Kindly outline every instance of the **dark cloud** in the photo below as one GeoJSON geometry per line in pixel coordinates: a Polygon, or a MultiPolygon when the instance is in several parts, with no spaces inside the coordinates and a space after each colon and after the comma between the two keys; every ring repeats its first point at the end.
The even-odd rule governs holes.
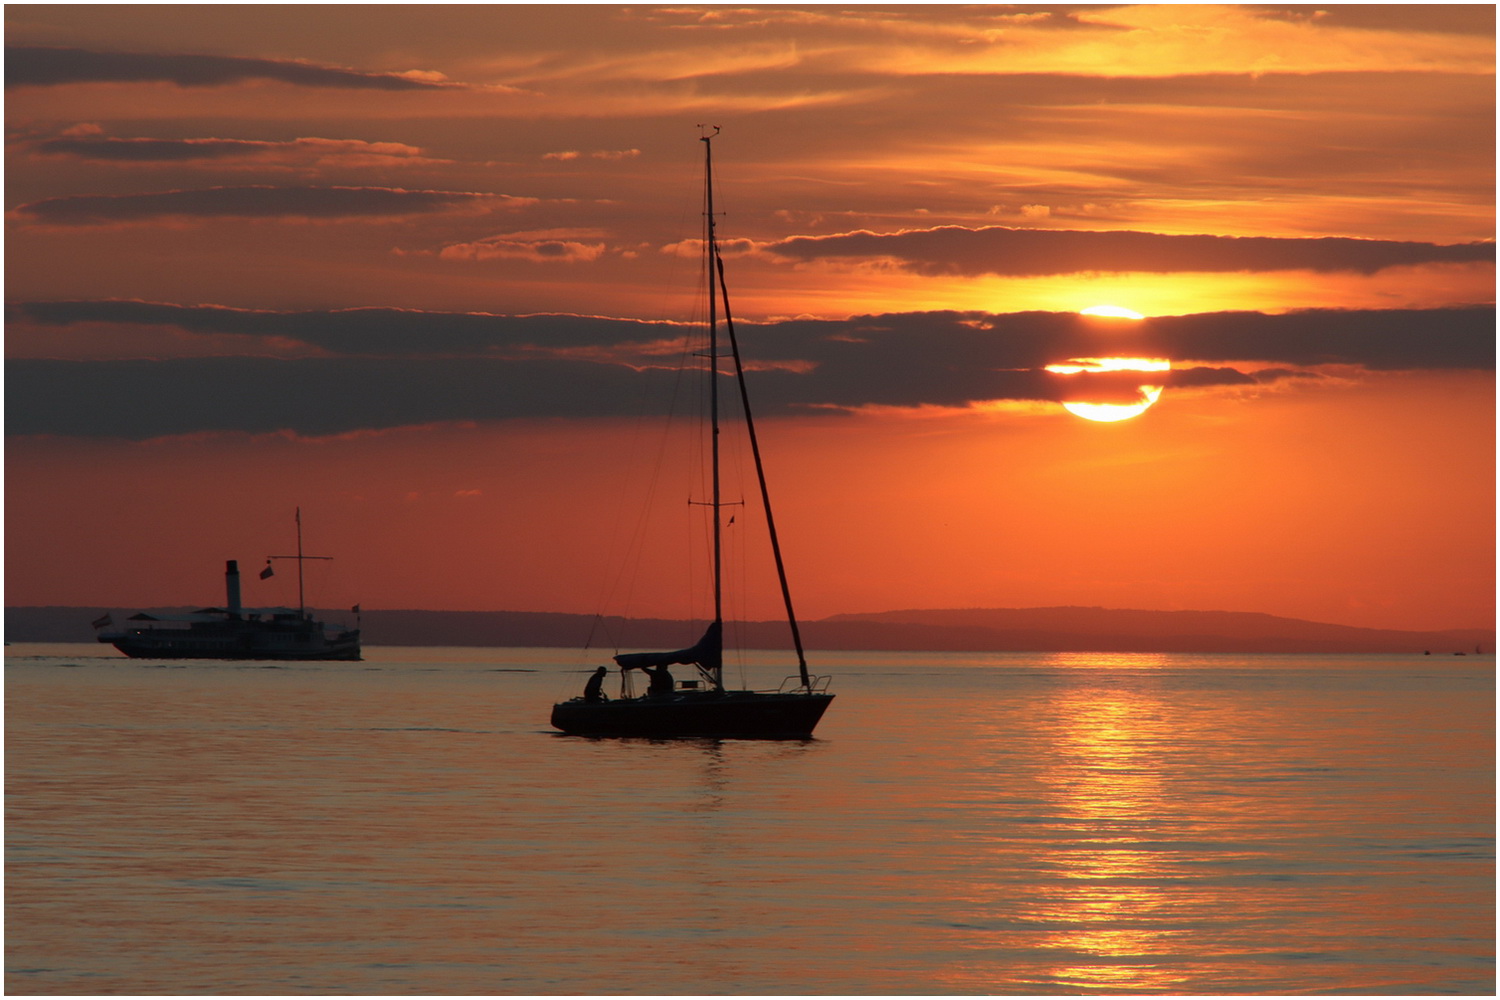
{"type": "Polygon", "coordinates": [[[1147,385],[1166,388],[1197,388],[1238,387],[1272,383],[1280,379],[1263,378],[1228,368],[1198,366],[1159,372],[1125,371],[1100,371],[1050,375],[1045,384],[1050,396],[1039,392],[1035,398],[1059,401],[1105,403],[1133,403],[1142,400],[1141,388],[1147,385]]]}
{"type": "Polygon", "coordinates": [[[1101,319],[1073,313],[1036,312],[1005,314],[942,312],[891,314],[836,320],[792,320],[746,327],[743,336],[757,359],[806,360],[855,374],[855,380],[901,380],[948,367],[958,372],[1037,368],[1071,358],[1121,356],[1160,357],[1209,363],[1253,362],[1299,366],[1338,364],[1378,369],[1493,369],[1495,358],[1495,311],[1490,306],[1458,309],[1414,310],[1306,310],[1274,315],[1254,312],[1209,313],[1131,321],[1101,319]]]}
{"type": "Polygon", "coordinates": [[[180,162],[184,160],[209,160],[255,153],[267,146],[266,142],[253,142],[242,139],[120,139],[89,136],[82,138],[64,137],[44,140],[34,145],[35,150],[53,156],[76,156],[81,159],[144,163],[180,162]]]}
{"type": "Polygon", "coordinates": [[[1262,360],[1301,366],[1348,364],[1378,370],[1427,369],[1493,369],[1495,365],[1495,311],[1493,306],[1427,310],[1346,310],[1314,309],[1271,315],[1255,312],[1230,312],[1154,318],[1146,324],[1168,349],[1165,356],[1228,361],[1262,360]]]}
{"type": "MultiPolygon", "coordinates": [[[[1179,368],[1162,374],[1159,384],[1179,388],[1227,386],[1271,383],[1290,376],[1290,370],[1281,370],[1269,375],[1272,370],[1258,371],[1250,375],[1233,368],[1199,366],[1190,368],[1179,368]]],[[[1151,381],[1135,378],[1136,382],[1151,381]]]]}
{"type": "Polygon", "coordinates": [[[612,345],[680,338],[684,332],[680,325],[560,314],[521,316],[479,313],[453,313],[374,307],[333,310],[277,311],[110,300],[11,303],[6,308],[7,321],[62,327],[77,323],[164,326],[202,335],[223,334],[288,338],[341,355],[409,356],[414,355],[480,355],[496,350],[543,346],[557,349],[612,345]]]}
{"type": "Polygon", "coordinates": [[[374,73],[281,60],[204,55],[102,52],[71,48],[15,47],[5,49],[5,87],[50,86],[73,83],[114,82],[169,82],[184,87],[219,86],[252,79],[272,80],[307,87],[389,90],[414,90],[453,87],[451,83],[418,77],[386,73],[374,73]]]}
{"type": "MultiPolygon", "coordinates": [[[[1072,357],[1140,355],[1222,362],[1256,361],[1290,365],[1350,364],[1373,368],[1494,368],[1495,314],[1492,306],[1429,310],[1303,310],[1280,314],[1225,312],[1149,318],[1136,322],[1048,312],[997,314],[947,311],[859,316],[841,320],[801,319],[738,325],[757,362],[848,364],[863,356],[875,357],[878,365],[919,371],[948,354],[960,368],[982,363],[991,368],[1035,368],[1072,357]]],[[[343,355],[476,355],[527,347],[542,351],[641,344],[681,338],[684,328],[678,324],[566,314],[515,315],[437,312],[377,307],[334,310],[281,311],[114,300],[59,300],[10,303],[6,308],[7,322],[61,328],[75,323],[166,326],[192,333],[282,337],[343,355]]]]}
{"type": "Polygon", "coordinates": [[[1023,276],[1052,275],[1087,271],[1172,273],[1306,269],[1371,273],[1397,265],[1461,261],[1494,261],[1495,249],[1491,241],[1451,245],[1329,237],[1301,239],[1293,238],[1172,235],[1130,231],[1074,231],[990,227],[975,229],[952,226],[882,235],[865,231],[820,237],[796,237],[765,247],[775,254],[801,259],[891,259],[923,275],[966,275],[993,274],[1023,276]]]}
{"type": "MultiPolygon", "coordinates": [[[[143,323],[199,333],[293,338],[344,356],[286,361],[260,357],[82,362],[14,359],[7,363],[7,433],[144,437],[209,430],[269,431],[287,429],[311,435],[450,420],[497,420],[527,417],[604,417],[672,407],[674,376],[631,345],[679,338],[681,326],[565,315],[503,316],[372,309],[293,313],[129,302],[33,302],[8,306],[8,323],[45,326],[120,324],[123,337],[143,323]],[[570,360],[593,351],[595,360],[570,360]]],[[[1127,322],[1056,313],[917,313],[740,325],[738,332],[747,358],[769,368],[752,372],[754,397],[764,414],[840,411],[865,406],[960,406],[986,400],[1056,400],[1086,384],[1092,396],[1128,395],[1141,381],[1181,388],[1242,385],[1293,377],[1300,367],[1334,364],[1380,369],[1494,369],[1494,310],[1361,311],[1315,310],[1286,314],[1218,313],[1127,322]],[[1095,374],[1063,380],[1043,370],[1048,363],[1107,356],[1165,357],[1193,364],[1167,373],[1095,374]],[[1236,364],[1246,362],[1283,369],[1248,373],[1236,364]]]]}
{"type": "Polygon", "coordinates": [[[47,199],[21,206],[16,210],[41,222],[62,225],[85,225],[140,221],[164,217],[323,218],[391,217],[441,211],[497,197],[481,193],[419,190],[378,187],[338,187],[250,185],[123,195],[82,195],[47,199]]]}
{"type": "Polygon", "coordinates": [[[121,163],[185,163],[207,161],[245,160],[261,164],[278,161],[307,165],[314,162],[339,161],[357,166],[370,164],[429,163],[420,148],[400,143],[306,137],[288,141],[272,141],[223,138],[186,138],[116,137],[94,134],[90,135],[66,135],[35,140],[29,148],[42,156],[58,156],[98,162],[121,163]]]}
{"type": "Polygon", "coordinates": [[[35,144],[34,148],[43,154],[72,156],[83,159],[125,162],[178,162],[221,159],[258,154],[290,145],[257,141],[224,139],[165,139],[97,137],[61,137],[44,140],[35,144]]]}

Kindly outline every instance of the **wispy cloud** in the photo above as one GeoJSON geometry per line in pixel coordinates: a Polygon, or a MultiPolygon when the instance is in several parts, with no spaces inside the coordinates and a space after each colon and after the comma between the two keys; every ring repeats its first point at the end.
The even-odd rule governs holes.
{"type": "Polygon", "coordinates": [[[534,203],[534,199],[470,192],[415,190],[382,187],[290,186],[250,185],[123,195],[80,195],[48,199],[24,205],[15,210],[20,216],[51,225],[94,225],[173,218],[293,218],[333,219],[398,217],[493,204],[510,208],[534,203]]]}
{"type": "Polygon", "coordinates": [[[549,152],[542,155],[542,160],[571,161],[586,156],[590,158],[604,160],[622,160],[634,158],[640,156],[640,150],[635,148],[620,150],[597,150],[585,154],[577,150],[568,150],[549,152]]]}
{"type": "Polygon", "coordinates": [[[601,242],[588,243],[575,240],[553,239],[517,239],[497,236],[475,241],[445,246],[437,255],[443,259],[480,261],[504,259],[526,260],[541,263],[568,263],[594,261],[605,252],[605,244],[601,242]]]}
{"type": "Polygon", "coordinates": [[[1043,74],[1128,78],[1216,74],[1312,73],[1378,71],[1427,72],[1439,64],[1484,74],[1493,70],[1494,11],[1490,5],[1448,5],[1428,18],[1416,13],[1380,16],[1381,5],[1335,5],[1316,11],[1233,4],[1158,4],[1057,7],[1019,11],[987,6],[947,6],[914,11],[897,8],[675,7],[637,11],[636,17],[672,26],[683,42],[635,52],[633,59],[579,57],[575,73],[623,78],[645,76],[651,62],[667,67],[657,75],[734,73],[773,68],[784,71],[907,76],[1043,74]],[[720,46],[713,55],[692,50],[706,34],[720,46]]]}
{"type": "Polygon", "coordinates": [[[449,161],[427,157],[421,148],[403,143],[310,137],[278,142],[227,138],[197,138],[171,139],[140,137],[128,138],[88,134],[59,136],[35,141],[30,148],[38,154],[112,163],[188,163],[207,160],[219,166],[239,162],[254,166],[291,165],[359,167],[363,166],[409,166],[441,164],[449,161]]]}
{"type": "Polygon", "coordinates": [[[40,87],[79,83],[169,82],[181,87],[223,86],[249,80],[269,80],[307,87],[389,90],[415,90],[459,87],[432,72],[374,73],[297,61],[209,55],[108,52],[83,49],[13,46],[5,49],[5,81],[7,87],[40,87]]]}

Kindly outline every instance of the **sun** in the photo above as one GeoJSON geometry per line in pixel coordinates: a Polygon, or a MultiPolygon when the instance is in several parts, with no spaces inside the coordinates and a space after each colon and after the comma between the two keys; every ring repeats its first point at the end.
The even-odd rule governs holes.
{"type": "Polygon", "coordinates": [[[1140,320],[1145,318],[1143,314],[1131,309],[1115,305],[1104,304],[1090,307],[1080,310],[1081,315],[1140,320]]]}
{"type": "MultiPolygon", "coordinates": [[[[1151,373],[1171,371],[1171,363],[1168,359],[1133,357],[1073,358],[1066,362],[1044,366],[1046,371],[1075,380],[1061,404],[1067,411],[1085,419],[1100,422],[1117,422],[1139,416],[1159,400],[1165,386],[1149,380],[1151,373]],[[1140,381],[1133,385],[1120,386],[1121,373],[1140,373],[1140,381]],[[1107,379],[1093,379],[1090,375],[1107,375],[1107,379]]],[[[1140,312],[1116,305],[1098,305],[1080,310],[1081,315],[1137,321],[1145,318],[1140,312]]]]}
{"type": "Polygon", "coordinates": [[[1141,401],[1131,404],[1064,402],[1063,407],[1075,415],[1095,422],[1116,422],[1132,418],[1141,414],[1158,400],[1163,390],[1160,386],[1141,386],[1142,397],[1141,401]]]}

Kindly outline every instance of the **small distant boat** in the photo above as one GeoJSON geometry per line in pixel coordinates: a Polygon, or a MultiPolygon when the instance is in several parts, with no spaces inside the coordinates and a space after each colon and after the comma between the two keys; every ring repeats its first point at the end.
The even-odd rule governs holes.
{"type": "MultiPolygon", "coordinates": [[[[226,606],[210,607],[181,615],[159,616],[141,612],[116,625],[108,613],[93,622],[98,642],[113,644],[118,650],[131,658],[265,660],[293,661],[316,660],[361,661],[360,629],[328,624],[315,620],[305,609],[302,566],[304,560],[332,558],[302,554],[300,508],[297,513],[297,555],[269,556],[261,578],[271,577],[273,559],[296,559],[298,567],[299,608],[244,608],[241,603],[240,576],[236,559],[225,562],[226,606]]],[[[358,617],[360,608],[356,605],[351,611],[358,617]]]]}
{"type": "Polygon", "coordinates": [[[708,438],[712,472],[712,500],[703,505],[711,508],[714,618],[694,646],[669,652],[624,653],[613,657],[622,672],[621,697],[609,700],[599,691],[605,668],[590,682],[584,696],[553,705],[550,724],[567,734],[597,736],[770,738],[808,738],[834,697],[825,690],[830,678],[810,675],[793,609],[746,391],[743,368],[723,280],[724,270],[715,234],[711,147],[712,134],[705,136],[705,255],[708,302],[706,372],[710,395],[708,438]],[[719,460],[720,438],[719,387],[721,372],[717,303],[722,295],[725,332],[741,402],[747,439],[753,456],[775,564],[798,662],[798,675],[786,679],[777,691],[727,690],[723,680],[723,638],[722,509],[719,460]],[[628,672],[639,668],[651,675],[650,689],[642,696],[629,695],[628,672]],[[685,681],[674,680],[667,668],[678,664],[695,666],[700,677],[685,681]]]}

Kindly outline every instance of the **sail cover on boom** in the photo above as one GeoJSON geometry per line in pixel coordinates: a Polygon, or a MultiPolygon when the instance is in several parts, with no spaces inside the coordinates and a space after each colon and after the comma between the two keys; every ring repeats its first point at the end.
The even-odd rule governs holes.
{"type": "Polygon", "coordinates": [[[615,662],[623,669],[652,667],[656,668],[678,664],[695,664],[709,671],[716,671],[721,666],[722,654],[721,622],[715,621],[709,625],[704,634],[694,646],[681,650],[666,652],[648,652],[619,654],[614,657],[615,662]]]}

